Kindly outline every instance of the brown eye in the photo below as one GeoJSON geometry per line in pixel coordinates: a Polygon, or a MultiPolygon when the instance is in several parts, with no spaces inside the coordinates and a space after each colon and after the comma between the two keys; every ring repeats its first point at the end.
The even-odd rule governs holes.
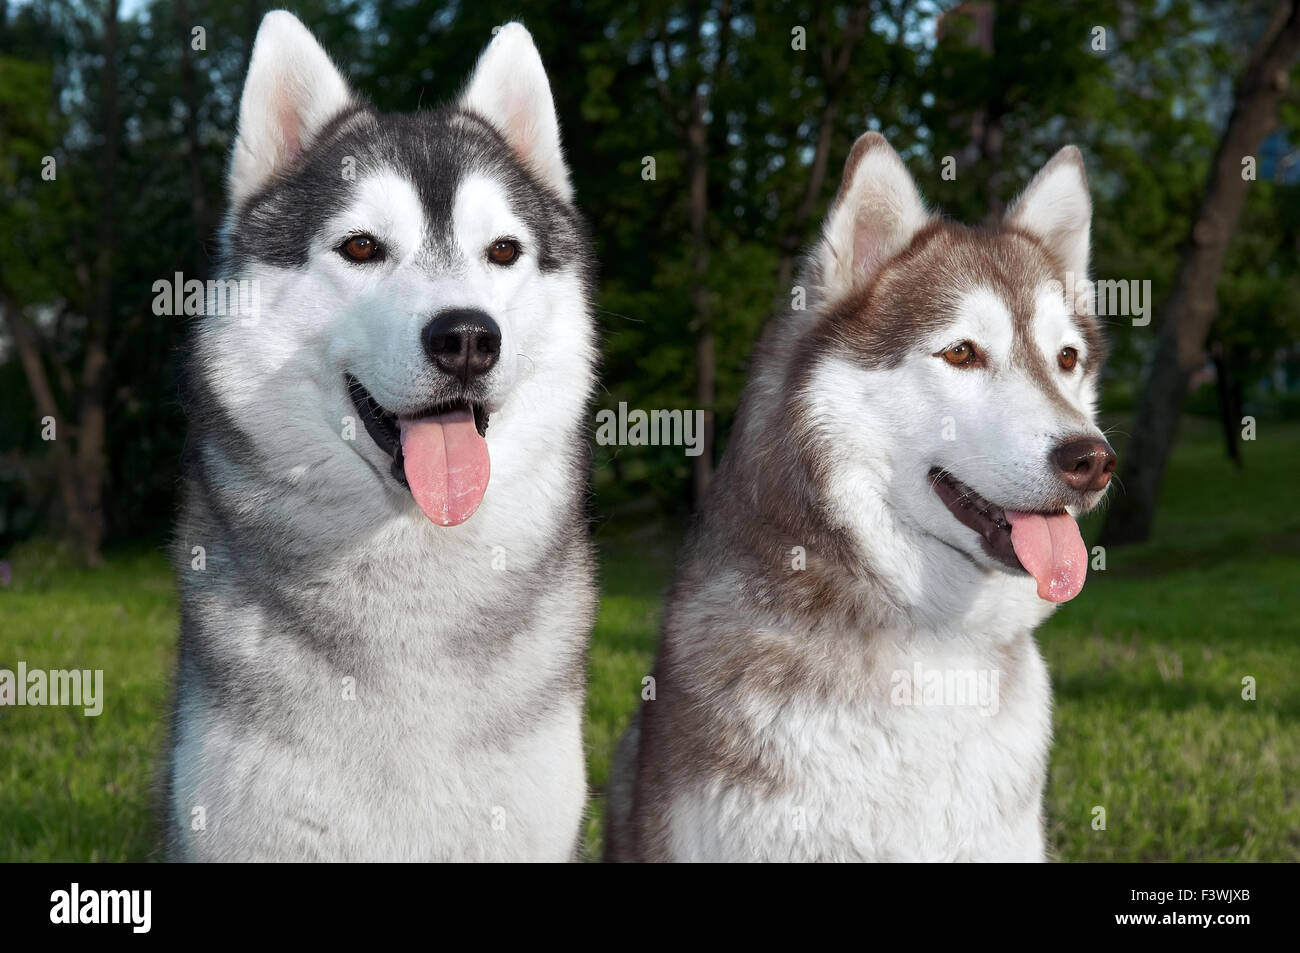
{"type": "Polygon", "coordinates": [[[350,237],[339,249],[344,256],[355,262],[366,262],[382,258],[382,248],[374,237],[367,234],[361,234],[350,237]]]}
{"type": "Polygon", "coordinates": [[[941,356],[952,366],[973,366],[979,363],[978,357],[973,346],[968,342],[962,342],[941,352],[941,356]]]}
{"type": "Polygon", "coordinates": [[[1075,367],[1078,361],[1078,353],[1076,349],[1068,347],[1061,350],[1058,355],[1058,363],[1063,370],[1070,371],[1075,367]]]}
{"type": "Polygon", "coordinates": [[[504,266],[512,265],[520,254],[520,247],[516,241],[508,239],[499,239],[490,245],[487,251],[488,260],[495,265],[504,266]]]}

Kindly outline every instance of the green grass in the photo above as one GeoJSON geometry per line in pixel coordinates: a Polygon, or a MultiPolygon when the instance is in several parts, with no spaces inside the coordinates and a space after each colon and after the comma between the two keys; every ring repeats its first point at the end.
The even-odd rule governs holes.
{"type": "MultiPolygon", "coordinates": [[[[1247,467],[1237,472],[1224,459],[1212,424],[1188,419],[1168,475],[1153,543],[1109,552],[1105,572],[1093,572],[1082,595],[1059,611],[1038,633],[1056,687],[1055,738],[1047,799],[1051,845],[1059,860],[1300,860],[1300,625],[1289,598],[1300,591],[1300,511],[1293,504],[1300,426],[1264,423],[1257,442],[1246,444],[1247,467]],[[1242,700],[1242,678],[1256,679],[1257,700],[1242,700]],[[1095,807],[1105,808],[1106,830],[1092,829],[1095,807]]],[[[98,719],[59,708],[0,709],[0,860],[137,860],[151,856],[150,784],[161,741],[177,619],[170,575],[161,553],[133,551],[116,554],[97,572],[64,570],[45,546],[29,546],[13,555],[15,585],[0,592],[0,667],[103,668],[108,702],[98,719]]],[[[604,598],[591,652],[587,737],[593,797],[586,838],[589,858],[599,857],[603,801],[612,750],[636,704],[653,655],[662,593],[668,582],[678,527],[629,529],[629,515],[597,527],[604,598]]]]}
{"type": "MultiPolygon", "coordinates": [[[[1300,426],[1264,423],[1257,441],[1244,444],[1245,468],[1238,471],[1226,460],[1215,424],[1187,418],[1161,498],[1155,538],[1150,544],[1107,552],[1107,571],[1092,574],[1081,596],[1060,610],[1038,634],[1056,689],[1055,738],[1047,803],[1051,844],[1062,861],[1296,861],[1300,856],[1300,626],[1292,600],[1300,590],[1300,510],[1296,509],[1294,466],[1300,458],[1300,426]],[[1099,806],[1106,810],[1106,830],[1092,830],[1092,810],[1099,806]],[[1255,679],[1256,700],[1243,700],[1243,678],[1255,679]]],[[[1099,520],[1091,519],[1085,530],[1091,540],[1099,520]]]]}
{"type": "Polygon", "coordinates": [[[30,546],[13,556],[14,588],[0,591],[0,667],[16,671],[19,659],[30,669],[103,669],[103,713],[88,718],[80,708],[0,707],[0,860],[147,860],[152,850],[151,797],[155,763],[163,740],[168,687],[177,633],[176,601],[168,568],[160,552],[121,554],[96,571],[72,570],[47,546],[30,546]]]}

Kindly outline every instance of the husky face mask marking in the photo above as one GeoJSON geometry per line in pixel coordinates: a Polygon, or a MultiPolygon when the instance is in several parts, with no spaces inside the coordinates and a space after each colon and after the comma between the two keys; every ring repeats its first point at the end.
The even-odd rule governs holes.
{"type": "MultiPolygon", "coordinates": [[[[813,423],[828,442],[823,465],[828,480],[846,487],[870,478],[889,482],[897,518],[914,529],[939,538],[981,564],[1034,575],[1040,597],[1057,603],[1077,596],[1086,575],[1087,555],[1073,517],[1099,503],[1115,465],[1115,455],[1094,423],[1095,388],[1103,350],[1094,318],[1067,308],[1064,286],[1067,274],[1086,275],[1090,203],[1077,150],[1063,150],[1042,170],[998,230],[973,229],[929,219],[906,169],[882,137],[867,135],[856,146],[819,252],[830,309],[823,326],[814,332],[826,355],[811,368],[805,384],[813,423]],[[871,406],[869,418],[850,412],[857,406],[871,406]]],[[[836,500],[852,501],[853,493],[831,493],[836,500]]],[[[855,521],[850,505],[841,517],[855,521]]]]}
{"type": "Polygon", "coordinates": [[[224,233],[228,267],[259,278],[267,311],[277,316],[249,332],[250,360],[266,359],[268,371],[293,354],[314,349],[336,370],[336,386],[317,395],[322,404],[355,415],[369,437],[351,444],[357,456],[391,489],[403,488],[431,521],[452,526],[470,519],[487,492],[492,462],[486,435],[492,414],[507,411],[520,376],[543,369],[581,373],[591,351],[582,327],[566,327],[557,336],[553,302],[586,296],[589,279],[584,233],[569,204],[571,194],[546,78],[527,34],[509,26],[486,52],[458,105],[442,111],[396,116],[380,115],[358,100],[314,41],[274,60],[264,44],[251,65],[229,184],[235,212],[224,233]]]}
{"type": "Polygon", "coordinates": [[[582,726],[587,648],[596,610],[594,554],[584,513],[590,465],[584,436],[595,378],[591,243],[573,202],[548,83],[530,35],[520,24],[506,24],[492,36],[463,95],[449,107],[407,115],[379,114],[352,92],[307,28],[285,11],[272,11],[259,27],[241,105],[217,275],[257,282],[259,313],[197,320],[187,363],[188,439],[183,502],[172,552],[183,606],[175,707],[167,767],[168,849],[172,857],[214,860],[560,861],[573,857],[587,804],[582,726]],[[193,546],[205,547],[205,571],[191,569],[193,546]],[[195,805],[206,810],[207,828],[190,827],[195,805]],[[492,821],[497,811],[509,821],[506,835],[492,821]]]}
{"type": "Polygon", "coordinates": [[[1043,169],[998,228],[972,229],[931,218],[900,158],[878,134],[866,134],[852,148],[841,188],[801,277],[808,308],[774,317],[764,332],[722,461],[682,551],[665,609],[654,700],[643,703],[615,755],[608,792],[607,853],[614,860],[931,861],[1041,860],[1046,856],[1042,802],[1050,745],[1050,681],[1032,631],[1082,584],[1087,557],[1072,515],[1096,504],[1108,484],[1114,456],[1094,424],[1093,408],[1103,347],[1094,319],[1066,307],[1066,276],[1087,274],[1089,202],[1078,151],[1065,149],[1043,169]],[[996,676],[996,712],[955,701],[920,715],[895,689],[937,670],[958,677],[996,676]]]}

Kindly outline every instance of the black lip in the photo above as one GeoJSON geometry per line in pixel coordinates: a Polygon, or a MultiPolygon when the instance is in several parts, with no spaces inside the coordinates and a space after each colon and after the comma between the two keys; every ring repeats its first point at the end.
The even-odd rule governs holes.
{"type": "MultiPolygon", "coordinates": [[[[404,487],[408,486],[404,470],[398,415],[387,410],[379,404],[356,378],[349,374],[345,374],[345,383],[350,397],[361,418],[367,432],[379,448],[393,459],[391,471],[393,478],[404,487]]],[[[430,405],[412,416],[420,417],[437,415],[461,407],[468,407],[473,411],[476,427],[480,435],[485,436],[489,420],[489,414],[483,404],[466,398],[449,400],[430,405]]]]}
{"type": "Polygon", "coordinates": [[[981,538],[982,545],[986,553],[1012,570],[1026,572],[1015,553],[1011,540],[1011,527],[1002,507],[992,503],[942,469],[935,466],[929,472],[932,487],[953,515],[964,525],[976,532],[981,538]]]}

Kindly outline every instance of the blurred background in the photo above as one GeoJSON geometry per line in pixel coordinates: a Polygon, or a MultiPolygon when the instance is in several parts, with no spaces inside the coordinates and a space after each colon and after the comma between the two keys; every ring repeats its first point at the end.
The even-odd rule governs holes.
{"type": "MultiPolygon", "coordinates": [[[[961,222],[991,221],[1061,144],[1082,148],[1094,197],[1093,275],[1149,289],[1145,315],[1111,315],[1102,414],[1123,461],[1120,492],[1084,529],[1105,566],[1040,635],[1057,687],[1057,738],[1048,803],[1053,848],[1061,859],[1300,859],[1300,644],[1287,600],[1300,582],[1300,516],[1293,501],[1300,451],[1300,33],[1295,2],[1143,0],[984,2],[462,2],[340,0],[288,4],[378,108],[403,112],[453,98],[496,25],[518,18],[532,31],[550,75],[578,197],[598,243],[603,384],[597,407],[705,409],[712,423],[709,445],[694,459],[677,447],[594,447],[592,526],[602,554],[603,607],[592,654],[589,742],[593,792],[588,851],[598,855],[607,760],[651,663],[661,596],[683,524],[723,450],[760,326],[789,301],[800,254],[815,234],[854,138],[879,129],[904,156],[927,200],[961,222]]],[[[198,0],[0,0],[0,666],[104,668],[109,699],[98,720],[55,709],[0,709],[0,859],[138,859],[150,856],[149,787],[161,737],[177,618],[163,547],[175,509],[184,426],[176,379],[188,319],[153,314],[155,280],[208,277],[244,71],[265,3],[198,0]]]]}

